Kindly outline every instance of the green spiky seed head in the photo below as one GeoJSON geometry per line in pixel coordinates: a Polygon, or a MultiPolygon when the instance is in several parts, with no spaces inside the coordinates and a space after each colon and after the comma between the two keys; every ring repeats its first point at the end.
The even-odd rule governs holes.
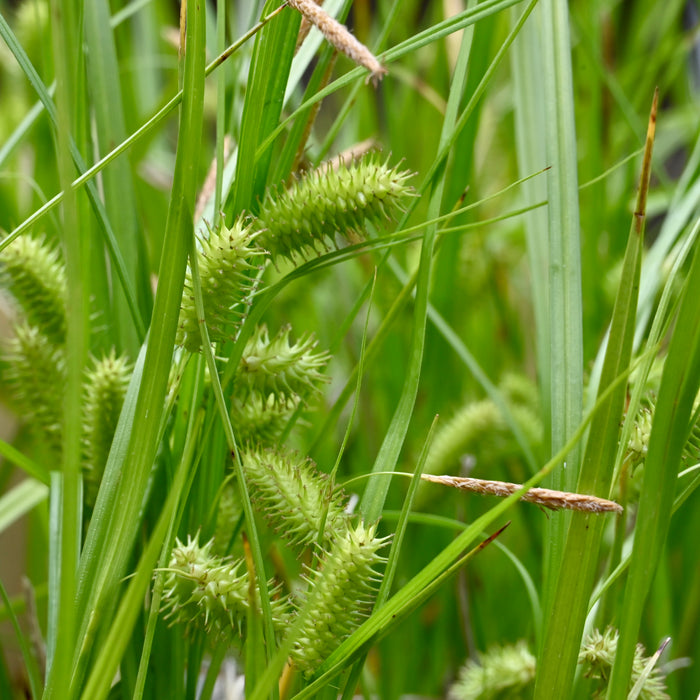
{"type": "Polygon", "coordinates": [[[357,236],[364,232],[367,221],[378,225],[383,219],[390,219],[401,204],[401,200],[413,191],[406,183],[412,174],[379,161],[375,154],[370,154],[353,164],[315,170],[298,180],[286,191],[269,191],[262,204],[257,225],[262,232],[259,241],[260,245],[270,252],[274,260],[281,256],[295,262],[297,256],[302,259],[327,250],[337,234],[347,239],[352,232],[357,236]]]}
{"type": "MultiPolygon", "coordinates": [[[[183,623],[191,629],[203,630],[216,642],[220,640],[227,642],[245,634],[245,623],[249,605],[249,578],[243,559],[234,560],[213,555],[211,541],[201,547],[197,537],[189,537],[186,546],[177,540],[172,551],[164,587],[162,610],[166,618],[183,623]]],[[[272,599],[272,620],[276,629],[283,629],[288,620],[286,599],[272,599]]],[[[259,598],[255,601],[259,609],[259,598]]]]}
{"type": "Polygon", "coordinates": [[[351,527],[335,538],[328,552],[323,558],[318,569],[309,572],[307,578],[309,587],[299,607],[299,614],[304,620],[291,654],[296,666],[307,674],[312,673],[360,624],[370,611],[379,577],[374,567],[385,561],[378,552],[387,542],[389,538],[377,538],[375,526],[360,524],[356,527],[351,527]]]}
{"type": "Polygon", "coordinates": [[[319,533],[326,510],[323,542],[328,542],[348,527],[343,495],[331,491],[327,474],[318,471],[311,460],[289,452],[248,448],[241,453],[241,461],[254,505],[267,519],[279,535],[291,543],[307,546],[319,541],[319,533]]]}
{"type": "Polygon", "coordinates": [[[529,651],[525,642],[522,640],[513,645],[494,646],[485,653],[478,653],[478,662],[471,659],[463,666],[454,685],[450,688],[449,695],[450,700],[490,700],[498,698],[522,698],[531,697],[536,668],[536,659],[529,651]]]}
{"type": "Polygon", "coordinates": [[[284,402],[278,401],[276,396],[271,394],[264,398],[259,393],[253,393],[248,396],[242,398],[237,395],[232,396],[230,410],[231,420],[237,439],[241,444],[256,443],[265,446],[275,445],[279,440],[288,422],[294,414],[300,402],[299,396],[292,396],[284,402]]]}
{"type": "Polygon", "coordinates": [[[5,377],[21,413],[37,436],[46,446],[53,456],[60,458],[62,450],[63,400],[66,384],[66,369],[63,349],[55,345],[36,327],[22,324],[16,327],[14,336],[2,353],[7,366],[5,377]]]}
{"type": "Polygon", "coordinates": [[[30,325],[34,326],[53,343],[58,346],[65,344],[66,322],[66,275],[64,266],[56,249],[48,245],[44,240],[22,235],[0,253],[0,266],[2,283],[6,285],[21,307],[30,325]]]}
{"type": "MultiPolygon", "coordinates": [[[[600,693],[594,697],[604,697],[607,689],[607,684],[615,659],[619,634],[615,628],[608,627],[603,635],[596,628],[585,638],[579,655],[579,663],[584,667],[584,675],[589,678],[601,679],[600,693]]],[[[642,645],[638,644],[635,649],[630,683],[630,687],[634,686],[644,674],[645,678],[639,698],[643,700],[670,700],[670,696],[666,693],[665,676],[658,668],[654,668],[647,674],[646,670],[650,659],[645,656],[645,651],[642,645]]]]}
{"type": "Polygon", "coordinates": [[[113,351],[101,360],[94,360],[91,368],[87,370],[85,381],[84,428],[86,499],[88,503],[94,503],[95,498],[107,460],[123,403],[132,370],[131,365],[126,357],[117,357],[113,351]]]}
{"type": "MultiPolygon", "coordinates": [[[[217,342],[231,339],[244,313],[253,282],[251,272],[259,267],[256,261],[265,253],[254,244],[255,233],[239,218],[230,229],[223,224],[215,231],[207,225],[209,236],[201,241],[197,255],[198,267],[202,288],[205,318],[211,342],[217,342]]],[[[187,268],[176,344],[183,345],[190,353],[201,350],[201,337],[195,303],[191,268],[187,268]]]]}
{"type": "Polygon", "coordinates": [[[321,373],[330,358],[330,354],[326,352],[314,352],[317,342],[312,335],[302,337],[294,344],[290,343],[291,326],[286,326],[271,340],[266,325],[257,326],[253,334],[246,344],[236,376],[236,385],[241,391],[240,397],[244,398],[252,392],[256,392],[262,396],[274,395],[277,401],[285,403],[294,396],[302,397],[319,390],[319,385],[329,380],[321,373]]]}

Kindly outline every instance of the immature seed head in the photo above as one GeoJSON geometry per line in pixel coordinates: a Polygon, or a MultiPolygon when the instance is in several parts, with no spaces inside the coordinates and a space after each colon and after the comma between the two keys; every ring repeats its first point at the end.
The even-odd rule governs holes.
{"type": "Polygon", "coordinates": [[[236,392],[231,400],[230,414],[232,423],[238,442],[242,444],[250,443],[265,446],[275,445],[281,436],[300,403],[301,399],[295,395],[283,399],[278,395],[270,394],[265,397],[255,391],[246,396],[239,396],[236,392]]]}
{"type": "Polygon", "coordinates": [[[0,279],[9,289],[23,310],[30,325],[35,326],[48,340],[57,345],[63,345],[65,341],[66,325],[66,277],[65,268],[56,249],[48,245],[45,240],[21,235],[0,253],[0,279]]]}
{"type": "MultiPolygon", "coordinates": [[[[596,678],[601,680],[601,696],[604,694],[617,651],[617,645],[619,634],[616,629],[609,626],[602,635],[596,628],[585,639],[579,655],[579,662],[583,667],[585,676],[589,678],[596,678]]],[[[639,697],[643,700],[670,700],[670,696],[666,693],[665,676],[658,668],[653,668],[647,675],[646,671],[650,657],[646,657],[644,647],[639,643],[635,649],[630,685],[634,686],[641,677],[646,674],[641,693],[639,697]]]]}
{"type": "Polygon", "coordinates": [[[317,342],[312,335],[302,337],[294,344],[290,343],[291,326],[286,326],[271,340],[266,325],[257,327],[245,346],[236,378],[236,385],[241,391],[240,398],[255,392],[266,397],[272,395],[281,402],[286,402],[293,396],[302,397],[318,390],[319,384],[329,380],[321,373],[331,356],[326,352],[315,352],[317,342]]]}
{"type": "Polygon", "coordinates": [[[269,191],[262,204],[256,225],[261,232],[258,242],[276,258],[283,257],[295,263],[297,257],[304,259],[311,255],[325,252],[334,241],[336,234],[347,239],[351,234],[362,235],[367,222],[378,224],[384,219],[389,219],[400,206],[403,198],[413,191],[406,183],[412,174],[407,171],[399,171],[397,167],[390,168],[387,162],[381,163],[374,154],[368,154],[359,161],[350,165],[341,165],[336,169],[319,169],[306,175],[284,191],[269,191]]]}
{"type": "Polygon", "coordinates": [[[478,662],[470,658],[459,672],[458,679],[449,691],[449,700],[475,700],[479,698],[526,697],[525,689],[533,683],[535,677],[536,659],[528,649],[526,643],[522,640],[513,645],[494,646],[485,653],[478,653],[478,662]]]}
{"type": "MultiPolygon", "coordinates": [[[[231,339],[244,313],[253,282],[251,272],[259,267],[254,261],[264,254],[254,243],[255,236],[250,226],[238,219],[230,229],[224,223],[215,231],[208,227],[209,236],[201,241],[197,255],[204,305],[204,314],[211,342],[217,342],[231,339]]],[[[201,347],[201,337],[193,290],[192,272],[188,266],[178,329],[177,342],[191,352],[197,352],[201,347]]]]}
{"type": "Polygon", "coordinates": [[[310,571],[307,577],[309,587],[299,607],[299,613],[305,620],[292,651],[294,662],[304,673],[312,673],[360,624],[370,611],[374,597],[376,583],[380,577],[374,568],[385,561],[377,552],[387,543],[388,538],[376,538],[376,527],[361,525],[350,527],[334,539],[328,551],[323,557],[317,570],[310,571]]]}
{"type": "Polygon", "coordinates": [[[117,357],[112,349],[109,355],[99,360],[94,360],[93,365],[86,373],[85,381],[84,424],[83,433],[85,457],[86,500],[93,504],[107,460],[118,421],[132,370],[130,362],[123,356],[117,357]]]}
{"type": "Polygon", "coordinates": [[[279,535],[291,543],[307,546],[319,541],[319,534],[324,515],[327,510],[322,541],[328,542],[347,529],[347,517],[344,512],[344,498],[330,489],[331,485],[326,474],[318,471],[311,460],[288,451],[284,452],[271,449],[247,448],[241,455],[241,461],[256,509],[264,515],[279,535]]]}
{"type": "MultiPolygon", "coordinates": [[[[245,631],[245,622],[249,604],[249,580],[244,561],[218,557],[212,553],[212,541],[200,547],[197,537],[189,537],[186,545],[177,540],[171,554],[163,594],[163,610],[166,618],[181,622],[194,629],[202,629],[215,640],[229,641],[235,636],[241,636],[245,631]]],[[[272,600],[273,624],[281,630],[287,622],[286,600],[272,600]]],[[[259,608],[259,597],[255,601],[259,608]]]]}
{"type": "Polygon", "coordinates": [[[64,350],[50,341],[37,327],[24,324],[15,327],[15,335],[3,350],[3,359],[7,367],[3,375],[17,403],[20,414],[26,419],[31,428],[53,456],[59,458],[62,451],[63,401],[67,381],[64,350]]]}

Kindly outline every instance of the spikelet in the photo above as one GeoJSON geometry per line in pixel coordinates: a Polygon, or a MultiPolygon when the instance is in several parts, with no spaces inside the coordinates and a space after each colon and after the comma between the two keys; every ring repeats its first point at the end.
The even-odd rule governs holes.
{"type": "MultiPolygon", "coordinates": [[[[211,341],[216,342],[230,340],[243,315],[252,285],[251,272],[259,267],[251,261],[264,253],[254,245],[254,235],[250,226],[238,219],[230,229],[223,224],[215,231],[208,226],[209,236],[201,241],[201,248],[198,252],[198,265],[202,287],[205,317],[211,341]]],[[[201,349],[201,338],[194,296],[191,270],[188,266],[176,342],[192,353],[201,349]]]]}
{"type": "Polygon", "coordinates": [[[295,396],[302,397],[319,390],[319,384],[329,380],[321,373],[330,358],[330,354],[326,352],[314,352],[317,342],[312,335],[302,337],[294,344],[290,344],[291,326],[285,326],[271,341],[266,325],[257,327],[246,344],[236,376],[236,387],[241,390],[237,395],[244,398],[254,391],[263,396],[274,395],[283,404],[295,396]]]}
{"type": "Polygon", "coordinates": [[[66,324],[66,276],[65,269],[56,249],[47,245],[43,239],[36,239],[29,236],[21,236],[0,253],[1,280],[9,289],[21,307],[30,325],[34,326],[49,340],[57,346],[65,344],[66,324]]]}
{"type": "Polygon", "coordinates": [[[84,422],[83,436],[84,440],[85,463],[86,501],[93,504],[109,453],[131,374],[132,368],[126,357],[115,357],[114,349],[110,354],[100,360],[94,360],[93,365],[86,373],[85,381],[84,422]]]}
{"type": "MultiPolygon", "coordinates": [[[[245,633],[245,623],[249,605],[249,577],[243,560],[218,557],[212,553],[212,541],[200,546],[197,537],[188,537],[187,546],[177,540],[171,554],[164,588],[162,610],[165,618],[184,623],[191,629],[205,631],[215,641],[229,642],[245,633]]],[[[273,624],[276,629],[283,629],[288,620],[286,599],[271,600],[273,624]]]]}
{"type": "Polygon", "coordinates": [[[56,458],[60,458],[62,450],[63,400],[66,384],[66,369],[63,349],[52,344],[36,327],[23,324],[15,327],[15,337],[11,339],[3,353],[3,358],[7,364],[6,378],[23,417],[56,458]]]}
{"type": "Polygon", "coordinates": [[[294,263],[297,256],[302,259],[327,251],[336,234],[347,239],[350,233],[361,235],[368,221],[378,224],[383,218],[389,219],[400,206],[401,199],[413,191],[406,183],[411,173],[388,167],[388,162],[380,163],[376,155],[369,154],[350,166],[341,165],[336,169],[319,169],[304,176],[285,191],[270,191],[262,204],[256,226],[262,230],[258,243],[272,254],[273,261],[282,256],[294,263]]]}
{"type": "Polygon", "coordinates": [[[535,677],[536,659],[529,651],[525,642],[522,640],[513,645],[494,646],[485,653],[478,653],[478,662],[471,659],[463,666],[454,685],[450,688],[449,695],[450,700],[486,700],[498,698],[524,698],[532,696],[532,684],[535,677]]]}
{"type": "Polygon", "coordinates": [[[299,607],[299,613],[305,621],[300,630],[291,654],[296,666],[307,674],[312,673],[359,625],[369,612],[373,601],[378,574],[374,567],[385,561],[377,552],[387,543],[389,538],[376,538],[376,526],[366,526],[361,523],[356,527],[351,527],[334,539],[329,551],[324,556],[319,569],[308,572],[307,579],[309,587],[299,607]]]}
{"type": "MultiPolygon", "coordinates": [[[[584,667],[584,675],[589,678],[602,679],[600,691],[594,697],[604,697],[607,689],[607,684],[617,651],[618,631],[612,627],[608,627],[603,635],[596,628],[585,638],[579,656],[579,663],[584,667]]],[[[639,698],[643,700],[670,700],[670,696],[666,693],[665,676],[658,668],[654,668],[646,676],[639,698]]],[[[649,661],[643,646],[639,643],[635,649],[631,678],[631,686],[635,685],[645,672],[649,661]]]]}
{"type": "Polygon", "coordinates": [[[336,493],[329,493],[329,482],[326,474],[318,471],[310,459],[300,457],[293,453],[248,448],[241,453],[241,460],[254,505],[259,512],[263,513],[277,533],[292,544],[309,546],[318,540],[321,523],[326,507],[328,511],[325,523],[323,541],[327,542],[347,528],[347,517],[344,512],[344,504],[342,496],[336,493]]]}
{"type": "Polygon", "coordinates": [[[328,15],[322,7],[313,0],[289,0],[289,4],[300,12],[306,21],[316,26],[331,44],[339,51],[343,53],[356,63],[368,69],[370,73],[368,77],[376,85],[387,72],[370,50],[353,36],[346,27],[328,15]]]}

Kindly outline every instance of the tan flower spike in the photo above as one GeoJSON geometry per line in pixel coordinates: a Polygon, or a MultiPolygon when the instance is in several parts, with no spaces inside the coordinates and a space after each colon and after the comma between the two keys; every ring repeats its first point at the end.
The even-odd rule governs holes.
{"type": "MultiPolygon", "coordinates": [[[[590,495],[558,491],[542,488],[533,488],[524,493],[521,500],[539,505],[554,510],[565,509],[596,513],[613,512],[620,513],[624,510],[619,504],[609,500],[590,495]]],[[[426,481],[445,485],[479,494],[506,497],[521,489],[522,485],[507,482],[441,475],[423,474],[421,478],[426,481]]]]}
{"type": "Polygon", "coordinates": [[[289,5],[300,12],[305,19],[316,27],[337,50],[343,53],[356,63],[367,68],[370,72],[368,79],[372,80],[375,85],[387,71],[369,49],[354,37],[345,26],[334,19],[321,7],[313,0],[288,0],[289,5]]]}

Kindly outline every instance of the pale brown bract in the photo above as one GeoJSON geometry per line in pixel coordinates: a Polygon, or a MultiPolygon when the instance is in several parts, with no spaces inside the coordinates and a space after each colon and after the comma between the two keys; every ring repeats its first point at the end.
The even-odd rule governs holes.
{"type": "MultiPolygon", "coordinates": [[[[554,510],[564,509],[596,513],[614,512],[619,513],[623,512],[623,508],[616,502],[590,495],[566,492],[542,488],[531,488],[520,499],[554,510]]],[[[479,494],[506,497],[511,495],[522,488],[521,484],[506,482],[445,475],[436,475],[424,474],[420,477],[424,480],[479,494]]]]}
{"type": "Polygon", "coordinates": [[[305,19],[318,28],[325,37],[335,48],[343,53],[356,63],[368,69],[371,73],[366,80],[372,80],[375,85],[387,71],[369,49],[354,37],[346,27],[326,13],[326,11],[312,0],[288,0],[289,5],[300,12],[305,19]]]}

